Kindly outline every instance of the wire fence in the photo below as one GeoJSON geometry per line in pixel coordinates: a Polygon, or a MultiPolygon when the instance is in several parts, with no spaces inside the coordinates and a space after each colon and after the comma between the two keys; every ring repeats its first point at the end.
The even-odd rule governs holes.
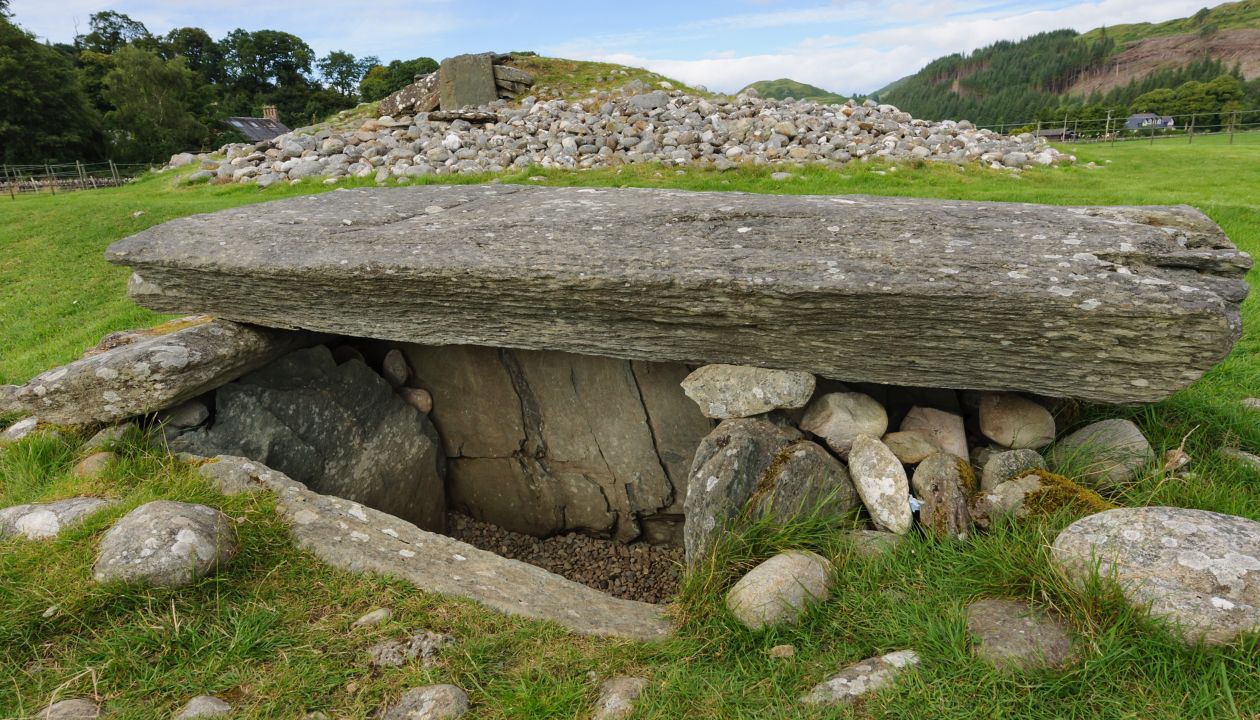
{"type": "Polygon", "coordinates": [[[24,165],[0,164],[0,193],[15,199],[22,195],[67,192],[120,186],[132,181],[151,166],[144,164],[117,164],[111,161],[99,163],[84,163],[80,162],[56,164],[24,165]]]}
{"type": "Polygon", "coordinates": [[[1173,115],[1162,115],[1143,113],[1117,116],[1110,113],[1105,117],[1072,117],[1069,113],[1061,120],[1048,120],[1000,123],[977,123],[978,127],[987,128],[1004,134],[1033,133],[1052,141],[1077,142],[1153,141],[1159,138],[1181,137],[1191,144],[1196,136],[1228,136],[1230,145],[1238,133],[1260,130],[1260,109],[1207,113],[1196,113],[1173,115]]]}

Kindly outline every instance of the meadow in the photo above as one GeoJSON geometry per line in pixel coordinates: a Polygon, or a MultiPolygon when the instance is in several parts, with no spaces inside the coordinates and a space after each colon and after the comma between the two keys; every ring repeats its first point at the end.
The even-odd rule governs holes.
{"type": "MultiPolygon", "coordinates": [[[[789,528],[754,526],[730,535],[702,571],[688,577],[673,609],[681,627],[675,638],[649,645],[572,636],[555,626],[495,615],[469,602],[430,595],[404,583],[335,572],[292,546],[268,496],[222,496],[146,437],[130,436],[119,449],[121,460],[97,480],[79,480],[70,473],[85,438],[69,432],[41,434],[0,450],[0,507],[88,493],[119,499],[119,503],[51,542],[0,541],[0,718],[29,716],[53,698],[96,694],[111,718],[168,718],[194,694],[215,694],[232,702],[240,718],[294,718],[318,710],[333,718],[366,718],[409,686],[448,681],[467,689],[477,718],[588,718],[598,687],[587,675],[635,674],[650,679],[637,718],[1232,718],[1260,718],[1260,681],[1254,637],[1220,648],[1188,648],[1105,585],[1079,589],[1066,584],[1050,565],[1046,547],[1074,517],[1071,510],[999,527],[962,545],[913,536],[885,559],[858,558],[825,522],[807,519],[789,528]],[[226,572],[181,590],[118,590],[89,580],[96,540],[114,519],[157,497],[210,504],[238,520],[243,553],[226,572]],[[1019,598],[1062,614],[1079,638],[1078,661],[1061,670],[1003,674],[970,654],[962,608],[981,595],[1019,598]],[[757,561],[788,547],[811,548],[837,561],[835,591],[797,624],[755,633],[741,627],[722,607],[722,590],[757,561]],[[796,698],[851,661],[902,648],[918,650],[923,662],[893,688],[849,709],[805,710],[796,698]],[[417,628],[445,632],[457,639],[434,667],[372,668],[365,648],[417,628]],[[354,619],[380,605],[394,608],[393,620],[369,629],[351,629],[354,619]],[[796,646],[793,658],[772,658],[765,651],[784,642],[796,646]]],[[[779,181],[768,167],[719,172],[646,166],[577,174],[533,169],[499,176],[500,182],[598,186],[633,186],[791,194],[873,194],[1058,204],[1190,204],[1208,214],[1244,251],[1260,254],[1260,134],[1216,138],[1064,147],[1081,160],[1075,167],[1037,168],[1015,174],[972,166],[853,164],[837,169],[806,167],[779,181]]],[[[106,264],[101,255],[109,242],[175,217],[331,189],[319,183],[272,187],[179,185],[173,173],[160,173],[123,188],[0,201],[0,383],[20,383],[49,367],[72,360],[106,333],[163,320],[126,299],[127,270],[106,264]]],[[[1099,416],[1131,416],[1160,452],[1182,445],[1193,459],[1186,473],[1152,471],[1111,500],[1120,505],[1170,505],[1209,509],[1260,520],[1260,472],[1221,456],[1221,448],[1260,450],[1260,413],[1243,408],[1242,398],[1260,396],[1260,293],[1244,304],[1244,336],[1229,357],[1197,383],[1160,404],[1137,408],[1072,407],[1059,417],[1061,430],[1099,416]]],[[[458,177],[447,182],[484,182],[487,177],[458,177]]],[[[1260,270],[1247,276],[1254,290],[1260,283],[1260,270]]]]}

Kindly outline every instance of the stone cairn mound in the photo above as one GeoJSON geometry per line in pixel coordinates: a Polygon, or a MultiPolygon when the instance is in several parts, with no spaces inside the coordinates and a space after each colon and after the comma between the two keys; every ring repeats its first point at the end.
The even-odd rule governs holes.
{"type": "Polygon", "coordinates": [[[374,178],[377,183],[433,175],[495,172],[532,166],[563,169],[605,168],[644,162],[727,170],[743,165],[797,165],[817,163],[839,166],[854,160],[978,162],[997,169],[1074,162],[1074,157],[1062,154],[1031,134],[1007,136],[963,122],[919,120],[893,106],[871,102],[831,105],[805,101],[764,99],[751,92],[731,98],[691,96],[681,91],[654,90],[637,80],[614,92],[599,93],[578,101],[520,96],[534,80],[522,71],[498,63],[507,58],[485,54],[448,59],[439,71],[425,77],[379,104],[380,116],[353,128],[332,124],[303,128],[258,144],[228,144],[213,155],[180,154],[172,158],[172,167],[198,162],[200,167],[187,181],[252,183],[262,186],[308,178],[374,178]]]}

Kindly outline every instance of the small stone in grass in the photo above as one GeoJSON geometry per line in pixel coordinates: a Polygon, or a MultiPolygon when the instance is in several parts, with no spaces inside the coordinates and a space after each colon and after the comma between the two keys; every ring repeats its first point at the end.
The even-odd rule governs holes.
{"type": "Polygon", "coordinates": [[[72,474],[76,477],[82,479],[93,479],[100,476],[116,458],[115,453],[108,451],[101,451],[91,454],[80,461],[73,467],[72,474]]]}
{"type": "Polygon", "coordinates": [[[447,684],[414,688],[404,693],[397,703],[391,706],[381,714],[381,720],[453,720],[465,714],[469,707],[467,695],[461,688],[447,684]]]}
{"type": "Polygon", "coordinates": [[[624,676],[610,679],[604,682],[601,687],[600,696],[597,701],[592,720],[618,720],[626,717],[633,713],[635,703],[639,698],[647,685],[647,679],[624,676]]]}
{"type": "Polygon", "coordinates": [[[392,616],[392,612],[390,608],[384,607],[370,611],[359,618],[352,623],[352,627],[359,627],[375,625],[389,620],[392,616]]]}
{"type": "Polygon", "coordinates": [[[228,715],[232,710],[231,705],[219,698],[207,695],[201,695],[191,699],[179,714],[175,716],[175,720],[185,720],[193,718],[220,717],[228,715]]]}
{"type": "Polygon", "coordinates": [[[795,654],[795,647],[790,644],[781,644],[770,648],[767,653],[770,657],[779,659],[793,657],[795,654]]]}

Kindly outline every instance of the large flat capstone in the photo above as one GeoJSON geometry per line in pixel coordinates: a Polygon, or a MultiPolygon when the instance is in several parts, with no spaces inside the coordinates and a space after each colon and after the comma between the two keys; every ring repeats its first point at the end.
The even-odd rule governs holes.
{"type": "Polygon", "coordinates": [[[111,245],[107,259],[134,267],[130,295],[141,304],[160,311],[199,311],[249,323],[438,345],[459,344],[555,350],[628,359],[733,364],[806,371],[840,380],[937,387],[1024,391],[1107,402],[1154,402],[1193,382],[1226,355],[1241,332],[1239,305],[1248,292],[1242,276],[1252,263],[1209,219],[1190,207],[1070,207],[855,196],[778,196],[641,189],[554,188],[489,185],[345,190],[174,220],[111,245]]]}

